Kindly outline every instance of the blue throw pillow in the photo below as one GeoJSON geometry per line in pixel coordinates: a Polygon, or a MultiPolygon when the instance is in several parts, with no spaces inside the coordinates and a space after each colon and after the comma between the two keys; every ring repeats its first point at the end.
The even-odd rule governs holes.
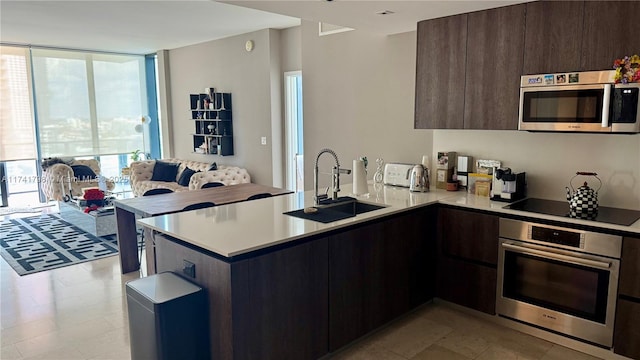
{"type": "Polygon", "coordinates": [[[97,176],[93,170],[88,166],[84,165],[71,165],[74,175],[75,178],[81,180],[92,180],[96,178],[97,176]]]}
{"type": "Polygon", "coordinates": [[[197,172],[187,167],[182,173],[179,178],[178,180],[178,184],[182,186],[188,186],[192,175],[196,173],[197,172]]]}
{"type": "Polygon", "coordinates": [[[217,170],[217,165],[215,161],[207,170],[208,171],[212,171],[217,170]]]}
{"type": "Polygon", "coordinates": [[[153,172],[151,180],[153,181],[176,182],[177,173],[180,164],[176,163],[171,163],[156,161],[153,172]]]}

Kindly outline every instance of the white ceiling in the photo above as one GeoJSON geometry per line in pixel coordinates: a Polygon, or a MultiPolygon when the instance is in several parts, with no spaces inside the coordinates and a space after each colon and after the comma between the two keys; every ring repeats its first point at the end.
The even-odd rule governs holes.
{"type": "Polygon", "coordinates": [[[165,1],[159,0],[133,1],[101,0],[60,1],[1,0],[0,5],[0,42],[142,54],[150,53],[163,49],[171,49],[268,28],[280,29],[300,25],[300,19],[325,22],[379,34],[392,34],[415,30],[417,21],[524,2],[530,0],[502,1],[477,0],[473,1],[446,1],[416,0],[412,1],[314,0],[257,1],[231,0],[220,2],[209,0],[198,0],[165,1]],[[383,16],[375,13],[384,10],[392,10],[393,14],[383,16]]]}
{"type": "Polygon", "coordinates": [[[366,31],[377,34],[389,35],[416,30],[419,21],[463,13],[532,1],[533,0],[517,0],[513,1],[501,0],[450,0],[446,1],[434,0],[386,1],[376,0],[372,1],[368,0],[289,0],[273,1],[251,0],[218,0],[223,2],[295,17],[307,20],[320,21],[366,31]],[[392,15],[380,15],[376,13],[387,10],[393,11],[392,15]]]}
{"type": "Polygon", "coordinates": [[[122,1],[110,0],[58,1],[0,0],[0,41],[5,42],[79,49],[86,49],[141,54],[146,54],[165,49],[171,49],[268,28],[285,28],[300,24],[299,19],[207,0],[195,1],[122,1]]]}

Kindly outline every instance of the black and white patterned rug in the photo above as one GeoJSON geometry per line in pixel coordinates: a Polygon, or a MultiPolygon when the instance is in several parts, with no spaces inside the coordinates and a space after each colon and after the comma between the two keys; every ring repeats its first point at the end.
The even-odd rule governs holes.
{"type": "Polygon", "coordinates": [[[20,276],[102,258],[118,254],[116,235],[96,237],[61,219],[58,214],[43,214],[38,216],[1,220],[0,225],[0,255],[20,276]]]}

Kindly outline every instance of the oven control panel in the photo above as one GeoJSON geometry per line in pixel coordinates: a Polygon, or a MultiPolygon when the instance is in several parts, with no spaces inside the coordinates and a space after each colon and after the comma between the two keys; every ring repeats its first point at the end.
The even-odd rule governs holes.
{"type": "Polygon", "coordinates": [[[522,241],[550,247],[561,248],[590,254],[606,256],[617,259],[621,258],[622,236],[609,234],[600,232],[588,231],[567,226],[557,226],[505,218],[500,218],[499,223],[499,234],[500,238],[522,241]]]}
{"type": "Polygon", "coordinates": [[[567,246],[577,248],[584,248],[584,233],[570,231],[551,228],[544,227],[533,225],[528,225],[528,238],[531,240],[536,240],[544,242],[567,246]]]}

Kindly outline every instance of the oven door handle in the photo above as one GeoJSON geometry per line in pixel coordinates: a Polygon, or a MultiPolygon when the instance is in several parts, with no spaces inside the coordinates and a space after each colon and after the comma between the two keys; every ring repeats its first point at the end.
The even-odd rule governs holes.
{"type": "Polygon", "coordinates": [[[529,254],[544,258],[566,261],[590,267],[605,269],[611,269],[611,263],[604,262],[591,260],[580,258],[539,250],[533,249],[526,247],[511,244],[507,243],[502,243],[503,247],[512,251],[525,254],[529,254]]]}

